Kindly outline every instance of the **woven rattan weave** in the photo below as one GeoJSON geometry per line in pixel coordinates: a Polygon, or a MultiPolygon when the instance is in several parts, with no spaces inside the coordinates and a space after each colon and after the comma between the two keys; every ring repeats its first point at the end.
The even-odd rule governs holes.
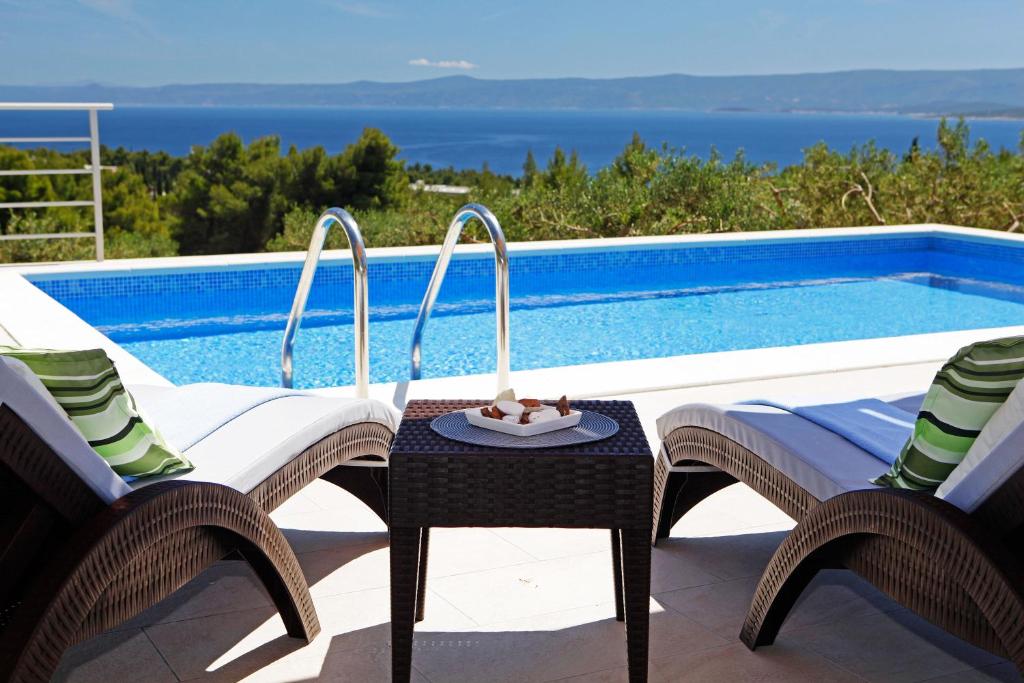
{"type": "Polygon", "coordinates": [[[617,618],[625,621],[630,681],[646,681],[647,667],[653,458],[632,404],[619,401],[573,401],[574,408],[602,413],[619,423],[619,433],[599,442],[529,451],[471,445],[446,439],[430,429],[430,421],[438,415],[476,405],[487,405],[488,401],[410,401],[393,444],[388,468],[391,523],[392,652],[394,682],[410,680],[414,620],[422,617],[430,527],[511,527],[610,528],[617,618]]]}
{"type": "Polygon", "coordinates": [[[367,423],[346,427],[313,445],[247,495],[221,485],[200,482],[166,481],[143,487],[109,505],[105,505],[14,412],[0,404],[0,636],[0,681],[48,681],[66,648],[123,623],[168,596],[215,562],[229,556],[247,560],[273,600],[291,636],[311,640],[320,629],[304,576],[287,541],[267,513],[316,478],[323,477],[351,490],[386,520],[386,482],[381,468],[338,467],[356,457],[386,459],[393,434],[383,425],[367,423]]]}
{"type": "Polygon", "coordinates": [[[1024,468],[1020,470],[971,515],[927,493],[885,489],[856,490],[821,502],[746,448],[716,432],[694,427],[682,427],[671,432],[662,443],[666,456],[656,464],[654,520],[655,540],[667,537],[672,526],[691,508],[712,493],[736,481],[743,482],[799,522],[773,556],[759,582],[740,637],[750,648],[773,643],[788,612],[814,575],[822,568],[850,568],[890,597],[958,637],[1013,661],[1024,674],[1024,545],[1021,541],[1024,516],[1024,468]],[[669,468],[680,465],[712,465],[720,471],[671,472],[669,468]]]}

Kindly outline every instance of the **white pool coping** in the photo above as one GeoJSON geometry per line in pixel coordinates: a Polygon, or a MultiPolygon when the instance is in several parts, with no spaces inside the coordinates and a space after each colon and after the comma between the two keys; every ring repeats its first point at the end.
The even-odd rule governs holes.
{"type": "MultiPolygon", "coordinates": [[[[856,370],[944,361],[960,347],[979,339],[1024,334],[1024,325],[916,335],[709,353],[570,366],[512,372],[512,386],[525,395],[547,396],[567,394],[572,398],[591,398],[856,370]]],[[[303,260],[302,253],[278,253],[126,260],[118,261],[19,265],[0,268],[0,322],[21,344],[54,348],[105,348],[117,364],[127,384],[168,384],[171,383],[23,277],[39,279],[117,275],[128,273],[258,267],[273,264],[290,266],[303,260]]],[[[934,234],[987,242],[1008,241],[1024,245],[1024,236],[956,226],[920,225],[760,232],[509,244],[509,252],[540,253],[577,249],[656,248],[772,240],[842,238],[899,234],[934,234]]],[[[388,383],[371,385],[371,396],[402,406],[410,398],[490,397],[495,391],[494,376],[485,374],[428,379],[412,383],[388,383]]],[[[439,247],[368,249],[372,259],[429,259],[436,255],[439,247]]],[[[460,246],[460,255],[491,253],[490,244],[460,246]]],[[[353,395],[352,386],[314,390],[327,395],[353,395]]],[[[325,260],[345,261],[350,258],[347,251],[325,252],[325,260]]],[[[301,375],[303,358],[296,358],[296,373],[301,375]]]]}
{"type": "MultiPolygon", "coordinates": [[[[781,240],[798,242],[900,235],[917,236],[948,236],[975,242],[1024,244],[1024,234],[1006,233],[983,229],[937,224],[881,226],[696,234],[661,236],[586,239],[508,243],[508,252],[513,255],[539,255],[569,251],[578,252],[598,252],[628,248],[636,250],[744,244],[781,240]]],[[[98,277],[188,271],[192,272],[296,267],[304,261],[306,252],[277,252],[272,253],[236,254],[129,259],[109,259],[103,262],[87,261],[34,264],[0,264],[0,272],[16,272],[37,280],[98,277]]],[[[439,245],[367,248],[367,260],[373,264],[401,261],[435,261],[440,249],[439,245]]],[[[471,258],[492,254],[494,250],[489,243],[457,245],[454,258],[471,258]]],[[[351,263],[351,252],[347,250],[324,250],[320,263],[335,265],[351,263]]]]}
{"type": "Polygon", "coordinates": [[[18,273],[0,271],[0,334],[4,338],[3,329],[20,345],[33,348],[79,349],[104,348],[115,363],[119,372],[126,383],[171,385],[171,382],[145,364],[60,303],[32,284],[18,273]]]}
{"type": "MultiPolygon", "coordinates": [[[[1024,325],[903,336],[695,354],[658,358],[566,366],[512,372],[511,385],[520,396],[557,397],[565,393],[571,399],[598,398],[794,377],[943,362],[962,347],[978,340],[1024,335],[1024,325]]],[[[373,384],[369,389],[372,397],[403,407],[409,399],[490,398],[496,393],[495,374],[477,374],[406,382],[373,384]]],[[[352,386],[311,390],[325,395],[354,396],[352,386]]],[[[296,374],[301,373],[301,359],[296,359],[296,374]]],[[[866,396],[873,387],[865,387],[866,396]]]]}

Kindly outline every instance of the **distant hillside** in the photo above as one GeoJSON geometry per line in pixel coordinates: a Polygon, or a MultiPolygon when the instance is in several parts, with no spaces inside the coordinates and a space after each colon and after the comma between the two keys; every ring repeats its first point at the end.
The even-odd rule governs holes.
{"type": "Polygon", "coordinates": [[[1024,69],[958,71],[898,71],[872,70],[790,75],[715,77],[675,75],[610,79],[559,78],[555,79],[489,80],[458,76],[402,83],[358,82],[335,84],[207,84],[134,87],[91,84],[67,86],[0,86],[0,101],[111,101],[119,105],[314,106],[539,109],[654,109],[783,112],[787,111],[872,112],[924,114],[1020,115],[1024,110],[1024,69]]]}

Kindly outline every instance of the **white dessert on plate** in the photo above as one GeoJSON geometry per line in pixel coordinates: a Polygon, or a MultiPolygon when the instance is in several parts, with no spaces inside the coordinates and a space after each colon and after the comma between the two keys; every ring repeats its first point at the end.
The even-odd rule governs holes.
{"type": "Polygon", "coordinates": [[[490,406],[468,409],[464,411],[469,422],[476,426],[516,436],[530,436],[573,427],[578,424],[582,416],[580,411],[572,410],[565,395],[553,405],[543,403],[539,400],[527,398],[516,400],[513,390],[507,390],[497,396],[490,406]]]}

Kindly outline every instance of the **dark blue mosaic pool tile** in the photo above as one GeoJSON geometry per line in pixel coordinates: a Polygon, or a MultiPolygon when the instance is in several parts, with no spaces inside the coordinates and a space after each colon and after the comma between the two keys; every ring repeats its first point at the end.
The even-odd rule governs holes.
{"type": "MultiPolygon", "coordinates": [[[[602,250],[570,250],[547,254],[511,254],[510,269],[512,278],[540,275],[570,274],[577,279],[598,278],[609,270],[632,274],[639,282],[650,269],[768,261],[810,261],[825,262],[866,256],[927,251],[934,240],[924,235],[892,238],[775,240],[742,244],[724,243],[718,245],[602,250]]],[[[299,278],[300,264],[287,267],[261,267],[148,274],[138,272],[108,277],[36,279],[36,285],[64,303],[79,299],[212,292],[294,290],[299,278]]],[[[418,258],[399,261],[369,262],[370,287],[414,286],[422,290],[433,269],[433,261],[418,258]]],[[[450,264],[447,279],[453,280],[493,278],[494,264],[492,255],[484,255],[454,258],[450,264]]],[[[352,271],[350,265],[324,263],[317,273],[313,291],[339,285],[352,285],[352,271]]],[[[985,254],[993,248],[981,244],[971,255],[985,254]]],[[[962,248],[960,244],[942,245],[946,250],[962,248]]]]}
{"type": "Polygon", "coordinates": [[[977,257],[990,260],[1010,262],[1020,264],[1024,263],[1024,243],[993,239],[977,240],[970,240],[942,237],[933,237],[930,246],[932,251],[948,254],[977,257]]]}

